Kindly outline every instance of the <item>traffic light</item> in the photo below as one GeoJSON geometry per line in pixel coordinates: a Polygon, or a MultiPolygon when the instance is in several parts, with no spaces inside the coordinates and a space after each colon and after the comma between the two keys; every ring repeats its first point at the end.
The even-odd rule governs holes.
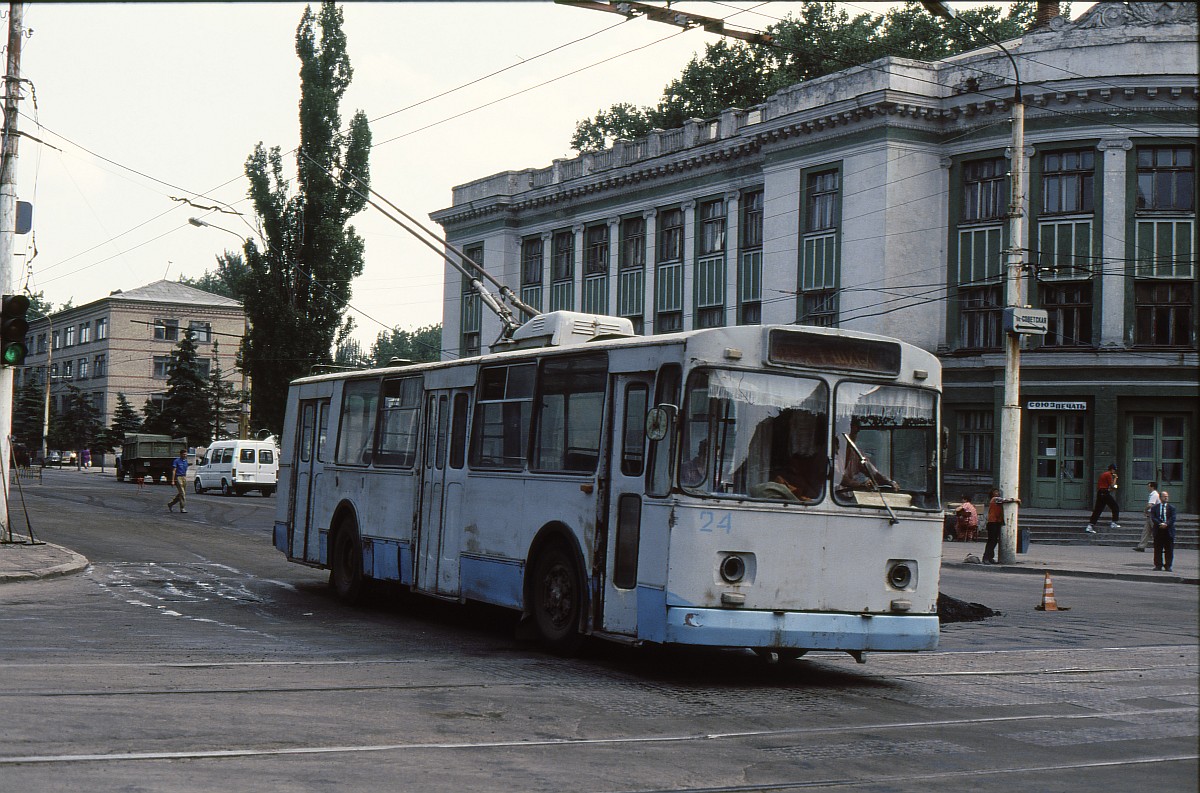
{"type": "Polygon", "coordinates": [[[23,364],[27,355],[26,336],[29,326],[26,316],[30,303],[29,298],[24,295],[3,295],[0,311],[0,366],[19,366],[23,364]]]}

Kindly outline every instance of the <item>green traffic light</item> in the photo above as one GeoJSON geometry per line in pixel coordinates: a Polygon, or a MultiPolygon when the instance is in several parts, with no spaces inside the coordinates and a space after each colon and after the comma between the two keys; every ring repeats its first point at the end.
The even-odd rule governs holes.
{"type": "Polygon", "coordinates": [[[14,342],[5,345],[0,356],[0,361],[6,366],[16,366],[20,365],[24,362],[27,352],[24,344],[14,342]]]}

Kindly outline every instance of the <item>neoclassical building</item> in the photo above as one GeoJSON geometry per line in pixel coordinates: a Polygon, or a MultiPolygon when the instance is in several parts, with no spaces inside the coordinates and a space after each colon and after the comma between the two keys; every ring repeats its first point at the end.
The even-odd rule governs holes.
{"type": "MultiPolygon", "coordinates": [[[[997,478],[1003,367],[1003,253],[1014,244],[1024,250],[1023,303],[1049,312],[1049,333],[1026,339],[1021,361],[1022,493],[1027,507],[1086,509],[1099,472],[1114,461],[1125,472],[1127,508],[1140,510],[1141,481],[1168,482],[1175,502],[1195,512],[1200,398],[1197,382],[1197,16],[1192,3],[1098,3],[1073,22],[1061,17],[1004,44],[1017,64],[1025,109],[1025,239],[1009,240],[1012,64],[996,47],[988,47],[933,63],[891,57],[787,88],[756,107],[734,110],[538,169],[502,172],[454,188],[452,206],[432,214],[450,239],[535,307],[620,315],[647,334],[731,324],[796,323],[841,327],[896,336],[938,353],[944,365],[945,486],[947,493],[985,488],[997,478]]],[[[484,352],[501,330],[456,272],[445,281],[443,346],[451,358],[484,352]]]]}

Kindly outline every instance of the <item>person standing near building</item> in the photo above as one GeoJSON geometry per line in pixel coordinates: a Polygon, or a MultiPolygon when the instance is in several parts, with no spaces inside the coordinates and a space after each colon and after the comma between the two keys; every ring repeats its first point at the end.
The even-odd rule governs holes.
{"type": "Polygon", "coordinates": [[[1163,490],[1160,494],[1160,503],[1155,507],[1154,516],[1155,523],[1154,544],[1154,570],[1164,570],[1171,573],[1173,562],[1173,550],[1175,535],[1176,507],[1169,503],[1169,491],[1163,490]]]}
{"type": "Polygon", "coordinates": [[[955,532],[957,541],[976,541],[978,522],[978,513],[972,502],[969,494],[962,494],[961,499],[961,505],[955,509],[956,519],[955,532]]]}
{"type": "Polygon", "coordinates": [[[982,560],[982,564],[995,564],[995,551],[999,544],[1001,528],[1004,522],[1003,509],[1003,501],[998,488],[992,488],[988,496],[986,526],[986,541],[982,560]]]}
{"type": "Polygon", "coordinates": [[[1106,505],[1111,511],[1110,529],[1120,529],[1119,518],[1119,506],[1112,493],[1118,486],[1117,466],[1111,463],[1105,472],[1101,474],[1098,480],[1095,506],[1085,529],[1086,533],[1093,534],[1097,533],[1094,526],[1106,505]]]}
{"type": "Polygon", "coordinates": [[[1147,546],[1153,544],[1155,524],[1154,520],[1156,507],[1160,502],[1160,496],[1157,490],[1157,483],[1153,481],[1147,483],[1148,491],[1148,499],[1145,514],[1144,529],[1141,537],[1134,550],[1138,552],[1144,552],[1147,546]]]}
{"type": "Polygon", "coordinates": [[[172,463],[170,471],[170,478],[176,489],[176,495],[167,504],[169,511],[173,512],[174,504],[179,503],[181,513],[186,513],[185,502],[185,479],[188,468],[187,453],[186,449],[181,449],[178,456],[172,463]]]}

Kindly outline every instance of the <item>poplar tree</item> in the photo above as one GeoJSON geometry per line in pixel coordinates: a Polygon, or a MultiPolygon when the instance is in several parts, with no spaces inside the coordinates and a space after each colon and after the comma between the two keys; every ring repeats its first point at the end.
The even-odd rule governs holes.
{"type": "Polygon", "coordinates": [[[366,205],[371,137],[365,112],[357,111],[344,131],[338,106],[352,78],[341,11],[333,2],[323,2],[315,12],[307,6],[297,29],[295,50],[300,61],[301,96],[299,110],[300,142],[296,149],[294,193],[286,174],[280,147],[265,148],[261,141],[245,163],[250,184],[249,193],[263,233],[263,243],[248,241],[245,250],[249,273],[242,298],[253,327],[242,348],[253,380],[252,411],[256,425],[280,434],[289,380],[308,373],[313,365],[331,362],[335,343],[344,340],[352,325],[342,319],[351,295],[351,280],[362,272],[364,244],[348,221],[366,205]]]}

